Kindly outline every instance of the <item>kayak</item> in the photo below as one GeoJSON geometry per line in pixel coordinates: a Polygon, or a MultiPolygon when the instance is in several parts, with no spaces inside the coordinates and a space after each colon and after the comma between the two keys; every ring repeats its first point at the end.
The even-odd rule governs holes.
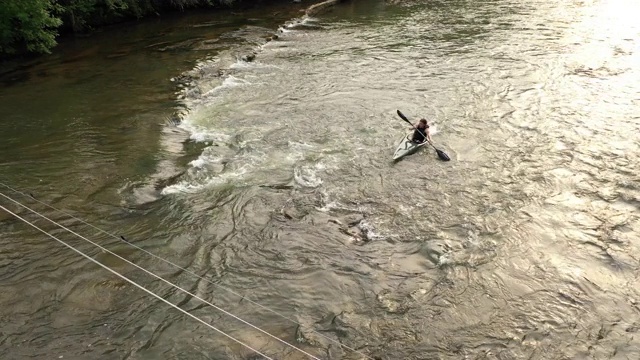
{"type": "Polygon", "coordinates": [[[411,140],[413,133],[411,133],[405,136],[404,136],[402,140],[395,151],[393,156],[393,160],[398,160],[403,157],[414,153],[429,142],[426,141],[422,143],[416,143],[411,140]]]}

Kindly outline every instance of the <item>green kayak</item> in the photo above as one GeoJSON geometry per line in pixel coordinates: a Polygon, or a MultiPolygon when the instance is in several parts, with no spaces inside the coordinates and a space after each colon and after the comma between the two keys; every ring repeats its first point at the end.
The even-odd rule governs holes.
{"type": "Polygon", "coordinates": [[[416,143],[411,140],[412,136],[412,133],[402,137],[402,139],[400,143],[395,151],[393,156],[393,160],[398,160],[405,156],[415,153],[417,151],[427,143],[426,141],[422,143],[416,143]]]}

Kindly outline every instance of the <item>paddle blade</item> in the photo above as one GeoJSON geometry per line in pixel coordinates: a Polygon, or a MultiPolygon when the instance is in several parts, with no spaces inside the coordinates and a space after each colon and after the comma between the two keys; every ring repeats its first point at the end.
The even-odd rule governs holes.
{"type": "Polygon", "coordinates": [[[442,150],[436,149],[437,154],[440,159],[444,161],[450,161],[450,157],[444,152],[442,150]]]}
{"type": "Polygon", "coordinates": [[[405,121],[411,124],[411,123],[405,115],[399,110],[397,110],[397,112],[398,116],[402,118],[405,121]]]}

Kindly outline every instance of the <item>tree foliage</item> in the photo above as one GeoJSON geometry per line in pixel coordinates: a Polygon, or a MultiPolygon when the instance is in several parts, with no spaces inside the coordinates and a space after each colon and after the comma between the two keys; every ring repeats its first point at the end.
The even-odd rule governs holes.
{"type": "Polygon", "coordinates": [[[0,57],[4,55],[26,52],[35,53],[48,53],[56,44],[55,40],[59,29],[75,32],[83,32],[89,30],[93,27],[113,23],[131,18],[140,18],[149,14],[155,14],[166,9],[179,9],[217,5],[217,4],[230,5],[236,0],[0,0],[0,57]]]}
{"type": "Polygon", "coordinates": [[[41,53],[49,52],[52,47],[56,44],[55,39],[57,35],[57,29],[61,24],[61,20],[54,14],[60,9],[50,0],[2,0],[0,7],[0,54],[11,54],[22,51],[41,53]]]}

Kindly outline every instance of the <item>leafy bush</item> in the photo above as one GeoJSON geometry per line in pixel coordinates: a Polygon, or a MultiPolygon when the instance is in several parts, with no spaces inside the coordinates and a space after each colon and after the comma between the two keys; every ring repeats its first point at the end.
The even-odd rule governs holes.
{"type": "Polygon", "coordinates": [[[23,51],[39,53],[48,53],[52,47],[56,45],[55,38],[57,35],[57,29],[61,24],[61,20],[54,15],[60,8],[53,4],[51,0],[2,0],[2,5],[0,5],[0,54],[12,54],[23,51]]]}
{"type": "Polygon", "coordinates": [[[81,32],[89,30],[93,27],[112,23],[131,18],[140,18],[149,14],[157,14],[160,10],[171,9],[181,10],[188,8],[222,5],[230,6],[237,0],[0,0],[0,57],[13,54],[26,52],[35,53],[48,53],[56,44],[55,38],[61,25],[64,31],[81,32]]]}

